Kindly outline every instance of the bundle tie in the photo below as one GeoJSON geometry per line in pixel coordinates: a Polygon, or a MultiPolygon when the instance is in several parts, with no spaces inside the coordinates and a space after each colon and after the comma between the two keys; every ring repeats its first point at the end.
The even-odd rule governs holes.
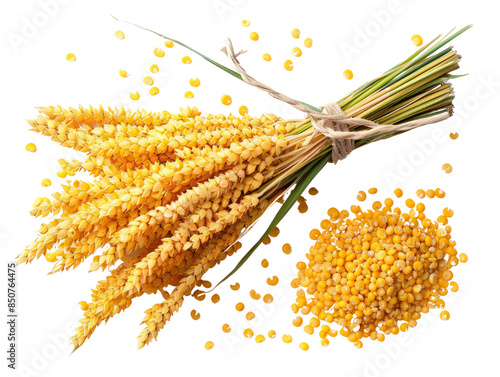
{"type": "Polygon", "coordinates": [[[228,38],[225,42],[226,46],[221,49],[228,57],[236,71],[241,75],[242,80],[250,85],[266,92],[272,97],[290,105],[306,114],[307,118],[310,118],[312,126],[315,131],[312,137],[319,132],[331,140],[332,146],[332,150],[331,161],[336,163],[348,156],[355,146],[355,140],[359,140],[382,135],[405,131],[444,120],[448,118],[452,115],[452,106],[448,107],[446,112],[428,117],[397,124],[382,125],[367,119],[348,117],[336,102],[321,107],[322,112],[318,112],[301,102],[276,91],[267,85],[258,81],[249,75],[241,65],[237,58],[243,51],[235,53],[231,40],[228,38]],[[353,127],[365,126],[367,129],[354,131],[353,127]]]}

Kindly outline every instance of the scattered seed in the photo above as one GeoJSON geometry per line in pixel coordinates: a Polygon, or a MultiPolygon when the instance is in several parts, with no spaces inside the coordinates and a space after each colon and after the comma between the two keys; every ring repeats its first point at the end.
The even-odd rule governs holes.
{"type": "Polygon", "coordinates": [[[308,210],[308,205],[304,203],[300,203],[298,207],[299,213],[306,213],[308,210]]]}
{"type": "Polygon", "coordinates": [[[421,36],[417,34],[416,34],[412,36],[411,39],[415,46],[421,46],[423,42],[423,40],[421,36]]]}
{"type": "Polygon", "coordinates": [[[196,320],[200,319],[201,315],[197,311],[193,309],[190,314],[191,314],[191,318],[194,320],[196,320]]]}
{"type": "Polygon", "coordinates": [[[242,302],[238,303],[237,303],[235,307],[236,310],[240,312],[244,310],[245,306],[242,302]]]}
{"type": "Polygon", "coordinates": [[[256,32],[251,32],[250,35],[250,39],[254,41],[257,41],[259,38],[259,34],[256,32]]]}
{"type": "Polygon", "coordinates": [[[378,191],[378,189],[374,187],[372,189],[371,187],[368,191],[369,194],[376,194],[378,191]]]}
{"type": "Polygon", "coordinates": [[[156,96],[159,92],[159,89],[157,87],[153,87],[149,90],[149,94],[152,96],[156,96]]]}
{"type": "Polygon", "coordinates": [[[435,191],[435,193],[436,197],[441,199],[445,197],[446,195],[446,193],[442,190],[440,188],[436,188],[435,191]]]}
{"type": "Polygon", "coordinates": [[[41,185],[44,187],[48,187],[51,186],[52,183],[50,179],[46,178],[41,181],[41,185]]]}
{"type": "Polygon", "coordinates": [[[284,66],[285,70],[290,71],[294,70],[293,69],[293,62],[291,60],[287,60],[284,62],[284,66]]]}
{"type": "Polygon", "coordinates": [[[124,78],[127,78],[129,75],[126,70],[121,70],[120,68],[119,73],[119,75],[124,78]]]}
{"type": "Polygon", "coordinates": [[[249,311],[246,315],[247,316],[245,316],[248,321],[253,320],[251,319],[255,318],[255,314],[253,312],[249,311]]]}
{"type": "Polygon", "coordinates": [[[170,48],[174,47],[174,42],[170,40],[166,40],[165,42],[165,46],[168,48],[170,48]]]}
{"type": "Polygon", "coordinates": [[[242,116],[244,116],[248,114],[248,110],[247,106],[241,105],[243,106],[240,106],[239,110],[239,114],[242,116]]]}
{"type": "Polygon", "coordinates": [[[273,301],[273,296],[270,294],[266,294],[265,296],[264,294],[263,301],[267,304],[272,303],[273,301]]]}
{"type": "Polygon", "coordinates": [[[292,248],[290,244],[288,243],[287,243],[283,245],[282,250],[284,253],[288,255],[289,254],[292,252],[292,248]]]}
{"type": "Polygon", "coordinates": [[[467,254],[463,253],[460,253],[459,255],[459,259],[461,263],[466,263],[468,261],[468,257],[467,254]]]}
{"type": "Polygon", "coordinates": [[[272,330],[271,329],[268,333],[268,337],[272,339],[276,337],[276,331],[272,330]]]}
{"type": "Polygon", "coordinates": [[[247,27],[249,27],[251,23],[250,20],[246,19],[243,19],[241,22],[242,26],[247,27]]]}
{"type": "Polygon", "coordinates": [[[418,189],[416,192],[417,197],[422,198],[420,199],[425,198],[426,194],[426,192],[422,189],[418,189]]]}
{"type": "Polygon", "coordinates": [[[67,53],[66,59],[67,61],[72,62],[76,61],[76,57],[73,53],[69,53],[68,55],[67,53]]]}
{"type": "Polygon", "coordinates": [[[298,28],[294,28],[291,32],[292,37],[296,39],[300,38],[300,30],[298,28]]]}
{"type": "Polygon", "coordinates": [[[198,290],[194,292],[193,295],[194,298],[199,301],[203,301],[206,297],[206,296],[202,291],[198,290]]]}
{"type": "Polygon", "coordinates": [[[284,334],[282,337],[283,342],[286,343],[291,343],[293,339],[292,340],[292,336],[288,334],[284,334]]]}
{"type": "Polygon", "coordinates": [[[441,312],[440,315],[441,320],[445,321],[449,320],[450,316],[450,313],[447,311],[445,310],[441,312]]]}
{"type": "Polygon", "coordinates": [[[302,50],[298,47],[294,47],[292,50],[292,55],[296,56],[294,57],[298,57],[302,56],[302,50]]]}
{"type": "Polygon", "coordinates": [[[210,350],[214,347],[214,343],[211,341],[207,341],[205,344],[205,348],[206,350],[210,350]]]}
{"type": "Polygon", "coordinates": [[[130,95],[129,95],[132,100],[136,101],[140,99],[140,95],[139,92],[132,93],[131,91],[130,95]]]}
{"type": "Polygon", "coordinates": [[[309,347],[308,343],[304,342],[303,342],[299,344],[299,348],[304,351],[306,351],[310,348],[309,347]]]}
{"type": "Polygon", "coordinates": [[[248,328],[246,329],[245,329],[243,333],[244,337],[248,338],[252,338],[254,334],[253,330],[249,328],[248,328]]]}
{"type": "Polygon", "coordinates": [[[230,328],[229,324],[225,323],[227,324],[223,324],[222,329],[223,332],[225,333],[229,333],[231,330],[231,326],[230,328]]]}
{"type": "Polygon", "coordinates": [[[203,280],[202,283],[203,287],[207,289],[211,288],[212,287],[212,283],[211,282],[207,280],[203,280]]]}
{"type": "Polygon", "coordinates": [[[186,91],[184,95],[184,96],[186,99],[190,99],[194,98],[194,96],[193,92],[189,91],[186,91]]]}
{"type": "Polygon", "coordinates": [[[235,285],[230,285],[230,288],[234,291],[235,291],[239,290],[240,286],[240,284],[238,283],[233,284],[235,285]]]}
{"type": "Polygon", "coordinates": [[[33,153],[37,151],[37,148],[35,144],[33,143],[28,143],[25,148],[27,150],[25,151],[31,152],[33,153]]]}
{"type": "Polygon", "coordinates": [[[262,243],[265,245],[267,245],[271,243],[271,239],[269,235],[267,236],[266,236],[262,243]]]}
{"type": "Polygon", "coordinates": [[[121,40],[123,40],[125,37],[125,33],[124,35],[123,31],[119,30],[115,32],[116,39],[117,38],[121,40]]]}
{"type": "Polygon", "coordinates": [[[184,56],[182,59],[182,63],[185,64],[191,64],[192,62],[192,61],[191,57],[187,56],[184,56]]]}
{"type": "Polygon", "coordinates": [[[265,341],[265,336],[261,334],[260,334],[256,336],[255,340],[257,343],[261,343],[265,341]]]}
{"type": "Polygon", "coordinates": [[[154,55],[161,58],[165,56],[165,51],[159,48],[155,48],[154,51],[154,55]]]}
{"type": "Polygon", "coordinates": [[[447,163],[446,163],[442,165],[442,169],[446,174],[450,174],[452,172],[452,168],[451,164],[447,163]]]}
{"type": "Polygon", "coordinates": [[[191,86],[195,87],[199,87],[200,85],[200,79],[198,78],[191,78],[189,82],[191,86]]]}
{"type": "Polygon", "coordinates": [[[268,285],[272,286],[276,286],[278,284],[279,280],[277,276],[273,276],[272,278],[268,278],[266,281],[268,285]]]}
{"type": "Polygon", "coordinates": [[[292,320],[292,324],[296,327],[298,327],[302,326],[303,322],[303,321],[302,317],[298,316],[292,320]]]}
{"type": "Polygon", "coordinates": [[[215,304],[219,302],[220,300],[220,296],[218,294],[214,294],[211,298],[211,301],[215,304]]]}
{"type": "Polygon", "coordinates": [[[154,64],[150,66],[150,72],[155,73],[159,72],[159,67],[155,64],[154,64]]]}
{"type": "Polygon", "coordinates": [[[313,42],[311,38],[306,38],[304,41],[304,46],[307,48],[311,48],[313,44],[313,42]]]}
{"type": "Polygon", "coordinates": [[[261,263],[261,265],[263,268],[267,268],[269,266],[269,262],[265,259],[263,259],[261,263]]]}
{"type": "Polygon", "coordinates": [[[272,237],[277,237],[279,235],[280,231],[278,227],[276,227],[272,229],[269,235],[272,237]]]}
{"type": "Polygon", "coordinates": [[[262,58],[263,60],[268,62],[271,61],[271,55],[268,53],[264,53],[262,56],[262,58]]]}
{"type": "Polygon", "coordinates": [[[222,96],[221,99],[222,104],[227,106],[231,105],[232,101],[232,100],[231,96],[230,96],[226,94],[222,96]]]}
{"type": "Polygon", "coordinates": [[[450,133],[450,137],[452,140],[456,140],[458,138],[459,134],[456,132],[454,133],[450,133]]]}
{"type": "Polygon", "coordinates": [[[255,300],[259,300],[261,297],[261,295],[257,293],[256,292],[256,291],[252,289],[250,292],[250,297],[255,300]]]}
{"type": "Polygon", "coordinates": [[[154,84],[154,80],[151,77],[147,76],[145,78],[144,76],[143,82],[145,85],[152,86],[154,84]]]}

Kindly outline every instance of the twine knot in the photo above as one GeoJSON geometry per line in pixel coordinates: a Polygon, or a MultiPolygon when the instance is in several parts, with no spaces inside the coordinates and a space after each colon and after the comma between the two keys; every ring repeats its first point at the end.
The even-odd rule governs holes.
{"type": "Polygon", "coordinates": [[[328,104],[322,107],[320,112],[300,101],[296,100],[276,91],[267,85],[250,76],[241,65],[238,60],[238,56],[244,52],[235,53],[232,43],[230,39],[226,39],[226,46],[221,49],[228,56],[236,71],[246,83],[266,92],[272,97],[286,103],[303,112],[311,119],[311,123],[315,131],[312,136],[308,137],[307,143],[319,132],[331,140],[332,150],[331,160],[335,163],[345,158],[354,149],[355,141],[379,136],[385,138],[397,133],[412,129],[429,124],[438,122],[448,118],[452,115],[452,106],[448,107],[446,111],[440,114],[396,124],[379,124],[373,121],[367,119],[351,117],[346,115],[337,103],[328,104]]]}
{"type": "MultiPolygon", "coordinates": [[[[341,139],[337,138],[336,132],[349,132],[349,126],[345,123],[336,121],[330,118],[316,118],[311,115],[311,123],[315,130],[314,136],[318,132],[330,138],[332,142],[332,146],[331,161],[336,164],[340,160],[342,160],[348,156],[354,149],[355,144],[353,139],[347,139],[349,138],[341,139]]],[[[338,104],[334,102],[335,103],[328,104],[321,107],[323,114],[327,114],[337,116],[340,118],[347,118],[345,114],[338,104]]]]}

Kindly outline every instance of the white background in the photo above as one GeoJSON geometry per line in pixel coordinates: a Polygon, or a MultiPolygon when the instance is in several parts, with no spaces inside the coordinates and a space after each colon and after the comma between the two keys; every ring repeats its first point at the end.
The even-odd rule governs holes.
{"type": "MultiPolygon", "coordinates": [[[[73,271],[47,276],[50,265],[44,260],[18,268],[18,366],[25,370],[11,375],[54,376],[123,375],[249,375],[261,374],[362,376],[477,375],[496,369],[499,331],[494,317],[500,308],[496,294],[499,261],[497,237],[498,195],[498,120],[494,120],[498,106],[500,78],[498,71],[498,20],[493,1],[389,1],[385,0],[345,1],[254,1],[246,0],[136,1],[62,1],[47,11],[40,5],[51,1],[4,2],[0,14],[2,58],[0,64],[2,117],[0,199],[0,291],[1,313],[6,313],[6,264],[33,240],[39,224],[28,212],[36,196],[48,196],[58,188],[56,160],[75,156],[70,151],[31,131],[24,119],[37,116],[36,106],[118,105],[176,112],[180,106],[195,105],[204,112],[236,113],[244,103],[252,114],[271,112],[283,117],[302,117],[297,112],[224,73],[192,54],[193,64],[184,66],[179,60],[188,52],[176,44],[162,60],[153,56],[153,47],[164,47],[161,38],[111,19],[108,12],[181,40],[227,65],[220,50],[226,37],[231,37],[236,48],[249,50],[239,61],[258,79],[291,96],[316,105],[336,100],[416,51],[409,37],[418,32],[426,42],[436,35],[474,22],[474,27],[452,43],[463,57],[461,71],[470,75],[455,82],[457,112],[454,119],[356,150],[346,161],[326,167],[312,185],[320,189],[316,197],[307,196],[309,212],[300,215],[296,207],[280,225],[281,233],[269,246],[262,246],[229,283],[241,282],[240,292],[230,291],[228,282],[216,290],[222,300],[217,304],[189,299],[151,345],[136,352],[136,341],[144,311],[162,297],[141,297],[126,311],[100,327],[83,347],[70,356],[69,338],[81,314],[77,302],[89,299],[90,291],[105,273],[87,273],[88,262],[73,271]],[[451,222],[459,251],[469,254],[469,263],[459,265],[454,272],[460,291],[445,298],[452,318],[447,322],[439,321],[437,310],[422,318],[418,326],[402,336],[390,337],[384,343],[367,341],[360,351],[342,337],[332,339],[329,347],[321,348],[317,335],[311,337],[291,325],[294,293],[288,284],[298,262],[311,246],[307,233],[325,217],[328,207],[347,208],[354,203],[357,190],[377,186],[382,200],[400,185],[409,196],[419,188],[443,188],[447,193],[446,199],[427,201],[428,210],[436,216],[445,205],[456,210],[451,222]],[[259,344],[241,337],[246,322],[233,306],[241,300],[258,315],[250,324],[256,334],[276,330],[278,337],[259,344]],[[152,63],[158,63],[161,72],[155,76],[161,93],[154,98],[144,93],[139,103],[127,100],[130,91],[145,90],[142,81],[152,63]],[[274,304],[257,306],[247,293],[252,289],[275,294],[274,304]],[[284,71],[283,63],[296,45],[302,47],[303,56],[295,59],[293,72],[284,71]],[[23,35],[23,24],[35,21],[40,26],[30,35],[23,35]],[[267,287],[265,279],[276,274],[281,279],[277,287],[267,287]],[[228,108],[220,103],[222,94],[231,94],[234,103],[228,108]],[[34,142],[39,150],[32,155],[23,149],[28,142],[34,142]],[[280,250],[284,242],[292,243],[293,253],[287,256],[280,250]],[[445,161],[453,164],[453,172],[447,176],[440,168],[445,161]],[[200,77],[201,87],[192,89],[188,82],[191,77],[200,77]],[[341,73],[348,67],[354,72],[354,80],[345,80],[341,73]],[[293,344],[285,344],[280,340],[283,333],[293,334],[293,344]],[[193,307],[202,314],[196,323],[188,315],[193,307]],[[229,336],[220,330],[225,321],[234,328],[229,336]],[[300,341],[308,341],[311,347],[307,353],[298,349],[300,341]],[[302,31],[300,40],[293,39],[289,33],[296,27],[302,31]],[[303,49],[305,37],[313,38],[313,49],[303,49]],[[258,43],[248,39],[251,30],[261,34],[258,43]],[[39,182],[48,176],[54,184],[44,189],[39,182]],[[113,36],[118,28],[127,36],[122,42],[113,36]],[[123,80],[117,70],[126,69],[132,76],[123,80]],[[71,51],[78,57],[72,64],[64,57],[71,51]],[[210,352],[203,348],[208,339],[216,343],[210,352]],[[191,89],[196,97],[188,101],[182,94],[191,89]],[[266,51],[273,56],[269,64],[260,58],[266,51]],[[19,46],[11,42],[15,36],[26,38],[19,46]],[[242,18],[252,20],[249,29],[241,26],[242,18]],[[264,257],[271,263],[266,270],[259,265],[264,257]],[[460,132],[458,140],[450,140],[449,132],[460,132]]],[[[207,275],[215,283],[233,267],[245,249],[207,275]]],[[[244,244],[247,248],[270,219],[267,215],[244,244]]],[[[7,361],[1,356],[0,375],[5,375],[7,361]]],[[[2,355],[7,344],[6,335],[0,335],[2,355]]]]}

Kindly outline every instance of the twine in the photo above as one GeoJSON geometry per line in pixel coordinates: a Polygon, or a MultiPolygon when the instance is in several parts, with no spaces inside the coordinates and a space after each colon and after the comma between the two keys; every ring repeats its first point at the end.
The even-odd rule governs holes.
{"type": "Polygon", "coordinates": [[[246,83],[266,92],[272,97],[290,105],[304,113],[311,119],[311,123],[315,131],[320,133],[331,140],[332,144],[332,153],[331,160],[335,163],[347,157],[354,148],[355,144],[354,141],[378,136],[387,133],[392,133],[405,131],[444,120],[451,116],[451,107],[445,112],[437,115],[398,124],[386,125],[382,125],[366,119],[348,117],[336,102],[322,106],[322,112],[318,112],[301,102],[276,91],[267,85],[258,81],[249,75],[241,65],[237,58],[243,51],[235,53],[231,40],[229,38],[225,40],[226,46],[221,49],[228,57],[235,69],[246,83]],[[363,126],[369,129],[353,131],[353,128],[363,126]]]}

